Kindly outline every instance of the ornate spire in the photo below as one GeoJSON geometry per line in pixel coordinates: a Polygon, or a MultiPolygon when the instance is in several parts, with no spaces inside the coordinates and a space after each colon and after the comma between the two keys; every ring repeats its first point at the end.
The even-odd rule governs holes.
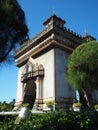
{"type": "Polygon", "coordinates": [[[84,37],[88,35],[86,27],[84,29],[84,37]]]}
{"type": "Polygon", "coordinates": [[[56,14],[55,9],[53,6],[53,10],[52,15],[55,15],[56,14]]]}

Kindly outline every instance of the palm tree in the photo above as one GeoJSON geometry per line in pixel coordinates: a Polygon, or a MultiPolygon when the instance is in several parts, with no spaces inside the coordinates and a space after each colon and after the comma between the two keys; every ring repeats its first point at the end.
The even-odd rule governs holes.
{"type": "Polygon", "coordinates": [[[12,55],[11,51],[19,44],[16,43],[19,43],[24,40],[28,37],[28,30],[25,20],[25,16],[24,12],[21,8],[17,1],[18,0],[0,0],[0,62],[2,62],[7,59],[12,55]]]}

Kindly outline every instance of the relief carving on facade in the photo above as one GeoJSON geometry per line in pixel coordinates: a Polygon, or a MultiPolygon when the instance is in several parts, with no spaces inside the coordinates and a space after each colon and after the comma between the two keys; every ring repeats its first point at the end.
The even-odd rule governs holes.
{"type": "Polygon", "coordinates": [[[44,68],[42,64],[35,63],[33,62],[32,64],[31,59],[33,58],[30,58],[30,59],[25,66],[25,68],[21,77],[21,82],[25,83],[29,80],[33,80],[37,77],[44,77],[44,68]]]}
{"type": "MultiPolygon", "coordinates": [[[[40,77],[41,83],[44,76],[44,68],[42,64],[40,64],[36,63],[30,56],[30,58],[25,66],[25,67],[22,74],[21,79],[22,84],[23,82],[23,102],[21,103],[27,103],[30,105],[28,106],[31,110],[32,109],[36,99],[36,95],[39,95],[37,94],[36,94],[39,89],[41,90],[42,89],[38,87],[42,87],[35,82],[38,82],[38,77],[39,79],[40,77]]],[[[37,97],[37,100],[40,100],[38,99],[42,97],[37,97]]]]}

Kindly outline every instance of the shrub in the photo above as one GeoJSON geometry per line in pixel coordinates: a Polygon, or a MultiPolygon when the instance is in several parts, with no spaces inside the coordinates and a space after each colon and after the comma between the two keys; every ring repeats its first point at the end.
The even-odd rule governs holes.
{"type": "Polygon", "coordinates": [[[81,107],[83,105],[79,102],[77,102],[73,104],[73,108],[76,107],[81,107]]]}
{"type": "Polygon", "coordinates": [[[94,106],[95,110],[98,109],[98,104],[97,104],[95,105],[94,106]]]}
{"type": "Polygon", "coordinates": [[[50,107],[54,105],[56,103],[53,101],[47,101],[46,104],[47,107],[50,107]]]}
{"type": "Polygon", "coordinates": [[[50,112],[38,114],[33,114],[27,119],[22,121],[18,124],[15,124],[15,121],[17,117],[16,115],[9,115],[11,116],[4,115],[0,115],[0,130],[74,130],[72,129],[79,130],[98,130],[98,113],[95,111],[89,111],[75,112],[71,111],[67,112],[61,111],[56,111],[54,112],[50,112]]]}

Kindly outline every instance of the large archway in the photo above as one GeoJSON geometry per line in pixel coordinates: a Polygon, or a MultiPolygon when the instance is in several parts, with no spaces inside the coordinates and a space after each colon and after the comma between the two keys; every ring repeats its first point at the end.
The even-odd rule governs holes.
{"type": "Polygon", "coordinates": [[[31,110],[32,109],[36,99],[37,97],[37,100],[43,99],[42,98],[42,91],[44,90],[40,90],[44,87],[42,87],[42,83],[44,75],[44,68],[42,64],[39,64],[34,61],[34,58],[33,60],[30,56],[30,58],[27,62],[24,69],[22,74],[21,81],[23,84],[23,102],[22,102],[23,104],[27,103],[30,105],[28,106],[31,110]],[[37,92],[37,96],[36,95],[37,92]]]}
{"type": "Polygon", "coordinates": [[[32,109],[36,98],[36,85],[34,80],[30,80],[28,82],[27,80],[24,90],[23,101],[24,105],[26,103],[30,104],[28,106],[28,108],[32,109]]]}

